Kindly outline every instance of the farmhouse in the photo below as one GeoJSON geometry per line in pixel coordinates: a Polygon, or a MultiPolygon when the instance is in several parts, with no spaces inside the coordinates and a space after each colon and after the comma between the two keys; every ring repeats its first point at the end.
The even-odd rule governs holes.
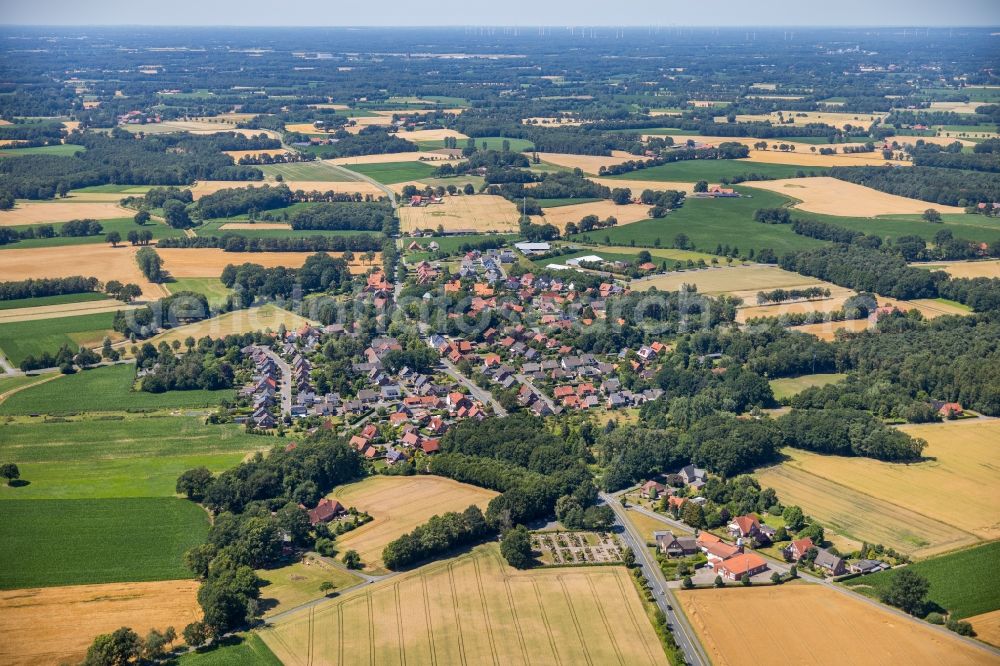
{"type": "Polygon", "coordinates": [[[308,511],[309,523],[314,526],[320,523],[325,523],[340,515],[346,513],[345,509],[338,501],[325,498],[319,502],[315,508],[308,511]]]}
{"type": "Polygon", "coordinates": [[[661,496],[667,491],[667,487],[663,484],[653,480],[651,480],[644,483],[640,488],[640,497],[648,499],[655,499],[661,496]]]}
{"type": "Polygon", "coordinates": [[[735,537],[749,538],[760,535],[760,523],[756,516],[748,515],[743,515],[735,518],[728,526],[729,532],[735,537]]]}
{"type": "Polygon", "coordinates": [[[695,554],[699,550],[696,538],[692,537],[676,537],[671,531],[658,531],[653,533],[658,548],[660,552],[671,557],[681,557],[695,554]]]}
{"type": "Polygon", "coordinates": [[[742,553],[733,556],[715,565],[714,568],[723,578],[735,581],[739,580],[743,575],[752,576],[765,572],[768,568],[766,561],[762,558],[754,553],[742,553]]]}

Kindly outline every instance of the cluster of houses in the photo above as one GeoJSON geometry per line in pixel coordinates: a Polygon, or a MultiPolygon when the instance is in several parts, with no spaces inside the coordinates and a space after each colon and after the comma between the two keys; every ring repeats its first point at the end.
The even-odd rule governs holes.
{"type": "Polygon", "coordinates": [[[752,577],[768,571],[767,561],[755,553],[745,551],[742,543],[734,545],[727,543],[720,538],[708,532],[702,532],[695,536],[687,537],[678,537],[669,531],[658,531],[653,534],[659,551],[671,557],[685,557],[701,552],[707,557],[709,567],[725,580],[740,581],[744,575],[752,577]]]}
{"type": "Polygon", "coordinates": [[[157,114],[149,114],[140,110],[132,110],[117,116],[117,121],[119,125],[151,124],[161,123],[161,116],[157,114]]]}
{"type": "Polygon", "coordinates": [[[270,352],[264,347],[257,345],[249,345],[241,350],[244,355],[249,357],[254,366],[254,373],[251,381],[241,389],[240,395],[249,399],[252,406],[252,413],[248,420],[256,427],[262,429],[271,429],[277,425],[277,421],[273,413],[276,402],[279,385],[283,380],[282,373],[270,352]]]}

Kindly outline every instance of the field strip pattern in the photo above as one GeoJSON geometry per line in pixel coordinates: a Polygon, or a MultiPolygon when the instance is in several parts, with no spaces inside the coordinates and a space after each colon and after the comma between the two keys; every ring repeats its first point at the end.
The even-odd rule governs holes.
{"type": "Polygon", "coordinates": [[[774,488],[785,503],[798,505],[829,529],[853,540],[880,543],[922,557],[950,550],[979,541],[977,536],[927,517],[908,508],[863,493],[802,469],[786,465],[782,465],[759,471],[757,476],[762,485],[774,488]]]}
{"type": "Polygon", "coordinates": [[[290,666],[322,666],[328,664],[572,664],[605,665],[666,664],[666,658],[649,622],[638,623],[642,608],[634,590],[622,582],[626,570],[617,567],[565,570],[554,569],[512,573],[500,559],[496,547],[491,544],[450,561],[432,565],[372,585],[303,613],[285,618],[263,632],[262,637],[282,661],[290,666]]]}

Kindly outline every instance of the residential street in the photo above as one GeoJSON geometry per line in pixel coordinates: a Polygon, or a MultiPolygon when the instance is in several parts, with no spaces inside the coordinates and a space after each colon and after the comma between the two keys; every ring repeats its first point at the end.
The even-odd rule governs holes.
{"type": "Polygon", "coordinates": [[[515,378],[522,384],[528,385],[535,395],[545,403],[554,414],[556,411],[556,405],[551,398],[550,398],[543,392],[537,389],[529,378],[522,374],[516,374],[515,378]]]}
{"type": "Polygon", "coordinates": [[[658,564],[645,547],[645,540],[626,518],[625,510],[617,499],[606,493],[600,493],[601,499],[613,510],[620,533],[627,545],[636,554],[636,562],[641,568],[651,588],[657,604],[665,614],[672,632],[688,663],[697,666],[707,666],[711,663],[698,640],[686,617],[675,609],[677,602],[673,592],[668,588],[667,583],[658,564]]]}
{"type": "Polygon", "coordinates": [[[279,388],[281,399],[281,410],[282,416],[286,416],[290,415],[292,404],[292,397],[291,386],[292,374],[289,366],[279,355],[269,348],[261,347],[265,354],[271,358],[278,367],[282,375],[281,383],[279,388]]]}
{"type": "Polygon", "coordinates": [[[472,395],[483,404],[489,403],[493,408],[496,414],[502,417],[507,416],[507,412],[494,397],[491,392],[481,388],[461,373],[449,360],[442,358],[441,362],[444,367],[444,372],[469,389],[472,395]]]}

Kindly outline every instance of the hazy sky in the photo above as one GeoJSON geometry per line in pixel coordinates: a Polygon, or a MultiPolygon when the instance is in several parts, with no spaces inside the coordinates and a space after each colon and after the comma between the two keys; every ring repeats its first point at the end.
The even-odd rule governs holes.
{"type": "Polygon", "coordinates": [[[977,26],[1000,25],[1000,0],[711,0],[705,3],[688,0],[505,0],[295,0],[289,3],[272,0],[0,0],[0,24],[59,25],[309,25],[313,26],[516,25],[670,25],[693,26],[793,25],[977,26]]]}

